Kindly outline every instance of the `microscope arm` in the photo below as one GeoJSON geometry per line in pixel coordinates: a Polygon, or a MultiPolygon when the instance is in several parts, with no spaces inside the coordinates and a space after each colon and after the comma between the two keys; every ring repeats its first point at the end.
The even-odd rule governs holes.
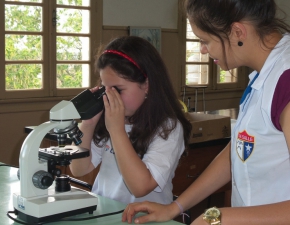
{"type": "Polygon", "coordinates": [[[23,143],[20,154],[19,162],[20,164],[20,185],[21,183],[20,191],[20,195],[26,198],[34,196],[46,195],[48,191],[46,188],[46,190],[40,189],[35,187],[32,181],[32,178],[35,173],[41,170],[47,171],[47,161],[39,161],[38,157],[38,153],[41,142],[47,133],[52,129],[58,126],[60,122],[53,122],[49,121],[42,124],[36,127],[27,137],[23,143]]]}
{"type": "Polygon", "coordinates": [[[56,128],[62,129],[66,127],[69,127],[74,119],[78,119],[81,117],[72,102],[68,101],[61,101],[50,110],[50,121],[44,123],[36,127],[27,137],[23,143],[21,150],[19,159],[20,171],[20,185],[21,183],[20,194],[21,196],[27,198],[36,196],[45,195],[49,192],[47,189],[43,190],[36,187],[33,183],[33,177],[36,172],[41,171],[47,171],[47,161],[39,160],[38,155],[39,148],[42,141],[46,134],[51,130],[56,128]]]}

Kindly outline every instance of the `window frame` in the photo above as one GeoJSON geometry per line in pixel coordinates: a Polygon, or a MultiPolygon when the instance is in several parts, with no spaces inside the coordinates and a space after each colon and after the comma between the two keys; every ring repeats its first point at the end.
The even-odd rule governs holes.
{"type": "MultiPolygon", "coordinates": [[[[181,71],[182,75],[181,84],[181,88],[183,91],[183,88],[186,84],[186,65],[207,65],[209,66],[208,71],[208,84],[197,84],[193,86],[207,86],[206,90],[211,92],[228,91],[242,90],[244,88],[246,80],[245,79],[245,75],[247,71],[244,67],[237,68],[237,82],[229,83],[218,83],[217,80],[218,76],[217,73],[218,67],[215,63],[214,65],[213,59],[210,58],[208,63],[198,62],[187,62],[186,59],[186,48],[187,42],[191,42],[197,39],[187,39],[186,33],[187,31],[187,15],[183,14],[181,19],[182,23],[181,21],[182,30],[181,28],[182,36],[182,44],[183,42],[182,49],[182,54],[181,71]]],[[[189,94],[194,94],[194,90],[188,89],[189,94]]],[[[191,86],[193,85],[189,85],[187,86],[191,86]]]]}
{"type": "MultiPolygon", "coordinates": [[[[52,11],[57,8],[56,0],[50,0],[48,1],[44,0],[40,3],[19,2],[9,1],[1,1],[0,6],[0,18],[2,18],[3,23],[0,23],[0,28],[2,35],[0,35],[0,65],[2,65],[0,68],[0,100],[19,99],[30,99],[48,97],[46,98],[66,96],[73,96],[79,93],[86,88],[57,88],[56,85],[56,30],[52,23],[53,15],[52,11]],[[5,34],[10,33],[12,34],[21,33],[29,34],[30,32],[23,32],[13,31],[5,32],[5,3],[16,5],[30,5],[37,6],[39,5],[43,7],[42,13],[43,29],[41,32],[31,32],[31,33],[42,35],[43,57],[41,61],[37,60],[37,61],[30,60],[26,61],[30,63],[36,62],[42,64],[43,74],[43,87],[40,89],[18,90],[5,90],[6,81],[5,80],[5,34]]],[[[90,0],[90,6],[65,6],[65,8],[84,8],[90,10],[90,31],[88,35],[78,34],[76,36],[90,36],[90,45],[89,60],[83,60],[82,63],[88,63],[90,68],[89,88],[95,85],[97,80],[94,70],[94,58],[95,50],[101,41],[102,31],[102,17],[103,2],[101,1],[90,0]]],[[[18,62],[16,61],[9,61],[9,64],[18,62]]]]}

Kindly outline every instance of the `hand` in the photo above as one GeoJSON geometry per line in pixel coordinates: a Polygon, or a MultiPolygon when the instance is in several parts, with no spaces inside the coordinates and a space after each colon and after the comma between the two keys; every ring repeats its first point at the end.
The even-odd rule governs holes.
{"type": "Polygon", "coordinates": [[[146,215],[137,217],[134,221],[134,223],[139,224],[156,221],[157,222],[161,222],[168,221],[174,218],[174,211],[173,207],[178,207],[174,204],[164,205],[157,203],[151,202],[145,201],[147,202],[138,203],[134,203],[128,204],[124,211],[122,215],[122,222],[126,221],[131,224],[133,220],[133,218],[138,212],[142,212],[149,213],[146,215]]]}
{"type": "Polygon", "coordinates": [[[110,88],[106,88],[106,95],[103,96],[103,98],[105,109],[105,121],[106,127],[110,134],[113,131],[119,132],[120,130],[124,130],[125,124],[125,108],[122,100],[119,93],[118,92],[114,87],[110,88]]]}

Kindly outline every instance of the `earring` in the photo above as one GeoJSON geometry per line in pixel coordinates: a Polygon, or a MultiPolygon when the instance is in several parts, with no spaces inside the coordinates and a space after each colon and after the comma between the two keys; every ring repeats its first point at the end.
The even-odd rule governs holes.
{"type": "Polygon", "coordinates": [[[239,41],[238,44],[238,46],[241,46],[239,47],[243,46],[243,42],[239,41]]]}
{"type": "Polygon", "coordinates": [[[147,99],[147,93],[145,93],[145,99],[147,99]]]}

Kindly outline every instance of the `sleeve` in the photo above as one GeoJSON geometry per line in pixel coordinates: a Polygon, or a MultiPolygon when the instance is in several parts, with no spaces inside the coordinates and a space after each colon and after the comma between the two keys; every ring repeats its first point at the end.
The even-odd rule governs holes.
{"type": "Polygon", "coordinates": [[[102,160],[103,148],[101,148],[97,147],[93,141],[91,141],[91,154],[92,156],[91,161],[95,168],[99,165],[102,160]]]}
{"type": "Polygon", "coordinates": [[[280,116],[282,112],[286,106],[290,101],[290,69],[288,69],[281,75],[279,79],[276,87],[274,93],[271,109],[271,118],[272,122],[277,129],[281,131],[282,131],[282,129],[279,120],[280,120],[280,116]]]}
{"type": "Polygon", "coordinates": [[[165,140],[159,136],[155,137],[153,141],[150,145],[148,150],[144,156],[143,161],[147,167],[150,171],[153,177],[158,184],[158,187],[154,190],[157,192],[161,192],[167,183],[169,179],[173,179],[174,173],[179,161],[179,159],[185,148],[184,144],[183,133],[182,125],[178,122],[175,128],[169,135],[167,140],[165,140]]]}

